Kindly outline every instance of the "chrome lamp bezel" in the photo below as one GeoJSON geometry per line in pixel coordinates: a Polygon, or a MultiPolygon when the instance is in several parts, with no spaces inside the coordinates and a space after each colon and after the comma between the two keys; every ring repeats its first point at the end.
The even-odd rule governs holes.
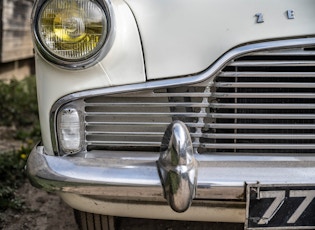
{"type": "Polygon", "coordinates": [[[39,36],[38,19],[40,15],[42,8],[47,4],[47,0],[39,0],[35,2],[32,14],[31,22],[31,26],[33,38],[34,46],[36,51],[39,55],[50,63],[54,64],[63,69],[73,70],[84,69],[91,67],[104,58],[109,51],[112,45],[114,38],[115,34],[114,25],[114,14],[112,5],[110,0],[95,0],[104,12],[107,22],[107,27],[106,36],[103,43],[99,49],[95,53],[90,56],[71,60],[60,57],[54,54],[45,47],[39,36]]]}

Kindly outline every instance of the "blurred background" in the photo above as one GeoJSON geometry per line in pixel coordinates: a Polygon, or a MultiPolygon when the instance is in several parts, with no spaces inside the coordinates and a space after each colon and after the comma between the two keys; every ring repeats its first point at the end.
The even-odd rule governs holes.
{"type": "Polygon", "coordinates": [[[30,20],[33,0],[0,0],[0,16],[1,20],[0,29],[0,80],[8,81],[13,78],[20,80],[26,77],[34,74],[33,44],[31,39],[30,20]]]}
{"type": "Polygon", "coordinates": [[[14,78],[19,80],[34,74],[34,61],[33,57],[34,55],[30,27],[31,9],[32,11],[33,0],[0,0],[0,16],[1,20],[0,29],[0,79],[7,81],[14,78]]]}

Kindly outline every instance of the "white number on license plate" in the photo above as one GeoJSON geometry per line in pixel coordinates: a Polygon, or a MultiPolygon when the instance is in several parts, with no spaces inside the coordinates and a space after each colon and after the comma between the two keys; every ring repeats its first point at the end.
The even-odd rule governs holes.
{"type": "Polygon", "coordinates": [[[246,218],[245,229],[315,229],[315,186],[277,185],[267,185],[253,184],[247,186],[247,195],[246,218]]]}

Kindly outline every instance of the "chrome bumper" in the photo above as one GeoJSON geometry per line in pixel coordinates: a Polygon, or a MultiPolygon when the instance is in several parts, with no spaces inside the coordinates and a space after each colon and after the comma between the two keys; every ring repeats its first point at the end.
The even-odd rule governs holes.
{"type": "MultiPolygon", "coordinates": [[[[69,192],[82,195],[99,195],[108,198],[135,200],[145,200],[164,201],[163,189],[159,175],[156,162],[159,156],[155,153],[146,153],[103,151],[93,151],[77,157],[65,157],[51,156],[46,154],[43,146],[37,146],[32,150],[27,163],[27,172],[31,181],[34,186],[50,191],[54,191],[69,192]]],[[[244,201],[245,185],[257,183],[264,184],[314,184],[315,172],[315,158],[306,156],[295,157],[279,156],[268,157],[264,156],[235,156],[213,155],[196,155],[195,158],[198,162],[198,177],[196,187],[195,199],[210,200],[223,199],[244,201]]]]}

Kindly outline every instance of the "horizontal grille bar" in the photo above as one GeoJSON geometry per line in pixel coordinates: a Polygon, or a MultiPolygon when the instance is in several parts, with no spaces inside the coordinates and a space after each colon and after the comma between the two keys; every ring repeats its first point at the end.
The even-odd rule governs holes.
{"type": "Polygon", "coordinates": [[[274,114],[276,113],[270,114],[262,114],[254,113],[256,114],[246,113],[211,113],[210,112],[209,117],[214,118],[223,118],[242,119],[275,119],[279,120],[280,119],[305,119],[315,119],[315,114],[274,114]]]}
{"type": "Polygon", "coordinates": [[[88,116],[120,116],[139,117],[141,116],[146,117],[144,116],[151,117],[159,117],[163,116],[170,117],[176,116],[191,117],[205,117],[208,115],[205,113],[170,113],[172,112],[166,113],[160,113],[154,112],[148,113],[150,112],[145,113],[139,112],[90,112],[85,114],[88,116]]]}
{"type": "MultiPolygon", "coordinates": [[[[308,144],[262,144],[208,144],[202,143],[201,146],[206,148],[213,149],[219,149],[217,148],[226,149],[272,149],[287,149],[292,150],[290,149],[295,149],[299,150],[300,149],[307,149],[314,150],[315,148],[315,144],[310,145],[308,144]]],[[[194,144],[197,145],[197,143],[194,144]]]]}
{"type": "Polygon", "coordinates": [[[215,83],[215,87],[220,88],[279,88],[315,88],[315,83],[291,83],[289,82],[283,83],[269,82],[271,83],[259,82],[236,82],[238,83],[232,82],[222,82],[218,83],[215,83]]]}
{"type": "Polygon", "coordinates": [[[310,135],[302,134],[303,135],[297,134],[293,134],[295,135],[289,134],[241,134],[237,133],[229,134],[225,134],[219,133],[221,134],[213,133],[203,133],[197,134],[199,133],[194,133],[190,136],[199,138],[202,137],[208,138],[223,139],[252,139],[256,140],[263,139],[267,140],[278,139],[290,140],[299,139],[303,140],[306,139],[315,139],[315,135],[314,134],[310,135]]]}
{"type": "MultiPolygon", "coordinates": [[[[213,93],[212,96],[216,98],[292,98],[292,94],[288,93],[213,93]]],[[[311,93],[295,93],[294,96],[294,98],[314,99],[315,98],[315,94],[311,93]]]]}
{"type": "MultiPolygon", "coordinates": [[[[124,96],[128,98],[130,97],[143,98],[166,98],[171,97],[169,98],[176,97],[183,97],[196,98],[194,97],[200,98],[209,97],[213,94],[209,92],[166,92],[165,91],[161,92],[156,92],[152,91],[150,92],[143,92],[142,94],[136,93],[138,94],[133,93],[133,94],[112,95],[109,97],[114,98],[120,98],[124,96]]],[[[202,89],[204,89],[204,86],[202,86],[202,89]]],[[[209,84],[212,85],[213,85],[213,83],[209,84]]]]}
{"type": "Polygon", "coordinates": [[[125,146],[130,147],[128,146],[138,147],[142,147],[149,146],[158,147],[162,144],[159,142],[148,142],[138,141],[140,142],[131,141],[127,142],[129,141],[89,141],[88,143],[89,145],[102,146],[110,146],[108,147],[115,146],[125,146]]]}
{"type": "MultiPolygon", "coordinates": [[[[279,114],[273,113],[275,114],[259,114],[257,113],[253,114],[249,113],[199,113],[200,117],[219,118],[230,118],[234,119],[238,118],[247,119],[315,119],[315,114],[279,114]]],[[[165,126],[169,124],[170,123],[165,123],[157,122],[153,123],[147,122],[97,122],[93,121],[95,122],[86,122],[86,124],[91,126],[108,125],[134,125],[138,126],[142,125],[165,126]]],[[[197,125],[194,123],[186,123],[187,126],[192,126],[197,125]]],[[[125,115],[128,116],[127,112],[125,115]]]]}
{"type": "MultiPolygon", "coordinates": [[[[117,122],[86,122],[86,125],[89,127],[97,126],[96,127],[111,125],[116,126],[127,126],[125,125],[132,126],[141,126],[150,128],[153,127],[163,127],[165,131],[166,127],[171,123],[165,122],[167,123],[157,122],[117,122]]],[[[185,125],[189,127],[197,128],[201,128],[204,127],[204,124],[200,123],[192,123],[186,122],[185,125]]]]}
{"type": "Polygon", "coordinates": [[[315,73],[311,72],[223,72],[219,74],[218,77],[239,77],[250,78],[254,77],[263,78],[271,77],[280,78],[290,78],[303,77],[310,78],[315,77],[315,73]]]}
{"type": "Polygon", "coordinates": [[[254,66],[258,67],[265,66],[269,67],[272,66],[276,66],[280,67],[287,66],[314,66],[314,61],[307,61],[303,60],[299,61],[294,61],[294,60],[292,61],[239,61],[230,63],[229,66],[239,66],[237,67],[244,66],[254,66]]]}
{"type": "Polygon", "coordinates": [[[264,103],[266,104],[259,103],[255,104],[253,103],[249,104],[243,103],[212,103],[209,105],[213,108],[228,108],[241,109],[245,108],[252,109],[313,109],[315,108],[315,104],[289,104],[291,103],[285,104],[272,104],[264,103]]]}
{"type": "Polygon", "coordinates": [[[110,136],[161,136],[165,133],[161,132],[113,132],[99,131],[95,131],[89,132],[91,131],[86,131],[86,135],[110,136]]]}
{"type": "Polygon", "coordinates": [[[169,123],[155,122],[127,122],[97,122],[93,121],[95,122],[85,122],[87,126],[97,126],[112,125],[119,126],[119,125],[123,126],[127,125],[136,126],[165,126],[169,125],[169,123]]]}
{"type": "Polygon", "coordinates": [[[176,102],[162,103],[127,103],[129,102],[122,103],[116,102],[118,103],[113,102],[111,103],[91,103],[87,106],[90,107],[100,107],[104,106],[109,107],[120,107],[124,106],[141,107],[170,107],[168,106],[175,107],[173,106],[180,107],[207,107],[211,104],[207,103],[186,103],[182,102],[174,103],[176,102]]]}
{"type": "MultiPolygon", "coordinates": [[[[276,108],[308,108],[310,109],[315,108],[315,105],[311,104],[266,104],[268,103],[262,104],[248,104],[234,103],[236,104],[228,103],[195,103],[197,104],[189,103],[186,104],[182,103],[170,103],[170,105],[168,106],[175,107],[186,107],[190,108],[194,107],[205,108],[209,107],[216,108],[220,108],[224,107],[229,108],[271,108],[269,109],[276,108]]],[[[112,114],[122,115],[126,114],[133,115],[142,115],[140,114],[149,115],[158,115],[156,116],[165,115],[178,115],[175,113],[154,113],[142,112],[144,113],[138,112],[87,112],[85,113],[89,116],[106,115],[114,115],[112,114]]],[[[164,107],[168,104],[162,104],[160,103],[144,105],[131,103],[129,106],[138,107],[164,107]]],[[[107,104],[103,104],[98,106],[99,107],[103,106],[114,107],[118,105],[107,104]]],[[[126,106],[129,104],[127,103],[123,104],[123,103],[119,104],[122,106],[126,106]]]]}
{"type": "MultiPolygon", "coordinates": [[[[247,123],[241,124],[225,124],[215,123],[211,124],[197,123],[185,123],[187,127],[200,128],[204,127],[207,128],[234,129],[232,128],[239,129],[244,129],[242,128],[251,129],[303,129],[315,129],[315,125],[303,124],[245,124],[247,123]]],[[[126,122],[124,123],[119,122],[115,123],[105,123],[108,124],[120,126],[124,126],[128,125],[139,126],[140,124],[141,123],[136,123],[126,122]]],[[[147,127],[151,127],[158,126],[165,127],[170,123],[161,123],[157,124],[149,123],[148,122],[147,127]]],[[[104,123],[95,123],[94,126],[104,125],[104,123]]],[[[89,123],[87,124],[93,126],[91,125],[93,124],[89,123]]]]}
{"type": "MultiPolygon", "coordinates": [[[[221,138],[230,139],[315,139],[315,135],[308,135],[304,134],[302,135],[296,134],[292,135],[284,134],[226,134],[204,133],[193,133],[192,132],[191,137],[201,138],[199,137],[223,139],[221,138]]],[[[86,135],[111,136],[157,136],[161,137],[165,133],[159,132],[88,132],[87,130],[86,135]]]]}
{"type": "Polygon", "coordinates": [[[224,123],[216,123],[214,124],[205,124],[205,127],[209,128],[220,129],[273,129],[292,130],[297,130],[299,129],[304,130],[315,129],[315,124],[266,124],[268,123],[262,124],[250,124],[246,123],[240,124],[230,123],[232,124],[224,123]]]}
{"type": "Polygon", "coordinates": [[[251,54],[251,56],[279,56],[283,57],[300,56],[313,56],[315,55],[315,51],[313,50],[306,50],[302,48],[299,48],[295,49],[291,49],[275,50],[267,52],[256,52],[251,54]]]}

